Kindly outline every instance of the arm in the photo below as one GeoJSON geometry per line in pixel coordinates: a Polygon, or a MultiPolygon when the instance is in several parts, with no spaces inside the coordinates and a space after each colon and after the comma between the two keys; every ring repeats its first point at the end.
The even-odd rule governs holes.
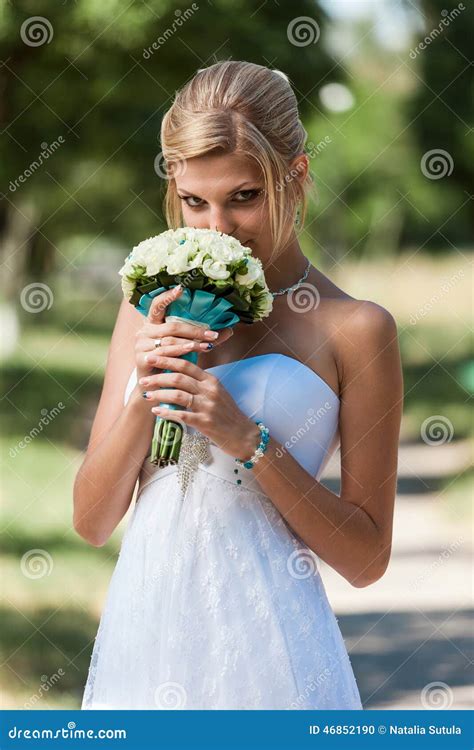
{"type": "Polygon", "coordinates": [[[266,452],[252,471],[262,488],[300,538],[322,559],[356,587],[362,587],[374,582],[383,575],[390,560],[394,503],[397,479],[398,444],[403,402],[403,385],[396,324],[391,314],[374,303],[364,302],[345,325],[343,340],[340,424],[341,438],[341,497],[317,482],[286,451],[281,459],[276,457],[277,443],[270,439],[266,452]]]}
{"type": "Polygon", "coordinates": [[[140,469],[150,444],[153,428],[154,418],[141,395],[141,389],[135,387],[125,408],[123,404],[123,395],[131,372],[135,366],[135,344],[136,332],[143,323],[143,317],[128,303],[123,300],[117,319],[109,350],[102,393],[93,425],[85,458],[76,477],[74,488],[74,527],[81,536],[95,546],[103,545],[125,514],[131,502],[140,469]]]}
{"type": "MultiPolygon", "coordinates": [[[[127,302],[122,302],[110,346],[103,388],[85,459],[77,475],[74,487],[74,527],[81,536],[95,546],[102,546],[122,519],[130,505],[142,465],[150,447],[155,420],[148,401],[143,398],[143,388],[137,383],[126,406],[123,405],[123,396],[131,370],[137,366],[137,380],[152,376],[155,372],[154,363],[148,358],[155,352],[154,341],[158,337],[163,341],[159,351],[169,356],[171,362],[186,362],[176,359],[188,351],[207,353],[210,339],[206,331],[185,322],[164,322],[167,305],[183,291],[176,287],[157,295],[152,301],[147,320],[127,302]]],[[[232,331],[219,332],[214,345],[220,345],[231,336],[232,331]]],[[[161,402],[162,395],[157,391],[154,395],[161,402]]]]}

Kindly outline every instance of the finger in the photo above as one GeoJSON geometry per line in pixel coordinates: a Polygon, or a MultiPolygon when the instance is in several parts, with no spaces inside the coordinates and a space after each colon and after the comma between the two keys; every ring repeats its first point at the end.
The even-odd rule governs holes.
{"type": "Polygon", "coordinates": [[[159,323],[164,321],[166,310],[170,303],[182,293],[182,287],[178,285],[178,286],[161,293],[155,297],[152,301],[148,312],[147,319],[149,322],[159,323]]]}
{"type": "Polygon", "coordinates": [[[214,343],[219,340],[222,333],[221,331],[214,331],[207,329],[200,325],[195,325],[182,321],[171,321],[157,324],[147,319],[140,331],[143,336],[153,339],[167,337],[167,343],[176,343],[181,339],[205,341],[211,341],[214,343]]]}
{"type": "Polygon", "coordinates": [[[183,373],[199,381],[206,379],[207,375],[200,367],[184,359],[155,355],[154,353],[150,353],[146,355],[146,364],[162,369],[169,369],[175,372],[183,373]]]}
{"type": "Polygon", "coordinates": [[[164,372],[157,375],[148,375],[139,379],[139,384],[146,389],[175,388],[194,394],[198,394],[198,387],[196,379],[180,373],[166,373],[164,372]]]}
{"type": "MultiPolygon", "coordinates": [[[[191,393],[174,388],[170,389],[148,390],[143,392],[143,397],[153,403],[159,404],[160,403],[173,403],[187,408],[191,400],[191,393]]],[[[196,397],[194,397],[193,402],[195,402],[196,397]]]]}
{"type": "Polygon", "coordinates": [[[137,344],[137,352],[151,353],[155,352],[161,356],[176,357],[195,351],[201,353],[209,351],[213,349],[214,345],[210,343],[195,341],[191,341],[184,339],[175,344],[162,344],[158,347],[156,347],[153,340],[149,339],[144,339],[137,344]]]}

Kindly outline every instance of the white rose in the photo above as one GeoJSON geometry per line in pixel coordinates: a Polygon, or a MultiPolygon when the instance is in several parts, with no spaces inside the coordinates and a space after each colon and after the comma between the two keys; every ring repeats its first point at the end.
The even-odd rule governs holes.
{"type": "Polygon", "coordinates": [[[209,258],[206,258],[203,263],[203,273],[207,276],[212,279],[227,279],[230,274],[226,266],[226,264],[220,261],[215,261],[209,258]]]}
{"type": "Polygon", "coordinates": [[[245,274],[236,274],[236,280],[240,285],[252,288],[257,282],[262,283],[263,275],[261,264],[258,260],[250,256],[247,261],[247,268],[245,274]]]}

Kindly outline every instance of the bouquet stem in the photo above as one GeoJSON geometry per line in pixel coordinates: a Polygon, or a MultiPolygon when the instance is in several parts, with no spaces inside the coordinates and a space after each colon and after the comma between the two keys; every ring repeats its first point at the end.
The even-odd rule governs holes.
{"type": "Polygon", "coordinates": [[[179,456],[181,447],[183,432],[182,426],[176,422],[158,417],[155,423],[154,432],[152,440],[150,462],[156,465],[163,466],[177,463],[179,456]]]}
{"type": "MultiPolygon", "coordinates": [[[[155,423],[154,431],[152,440],[150,462],[161,467],[178,463],[184,431],[183,425],[175,421],[161,417],[157,417],[155,423]]],[[[184,319],[177,316],[170,315],[165,317],[166,323],[170,320],[178,321],[183,320],[187,323],[195,325],[205,329],[210,327],[208,324],[188,319],[184,319]]],[[[180,356],[181,359],[185,359],[195,364],[197,363],[198,355],[195,351],[180,356]]],[[[176,411],[183,411],[183,408],[175,404],[162,404],[160,405],[176,411]]],[[[164,372],[174,372],[171,370],[164,370],[164,372]]]]}

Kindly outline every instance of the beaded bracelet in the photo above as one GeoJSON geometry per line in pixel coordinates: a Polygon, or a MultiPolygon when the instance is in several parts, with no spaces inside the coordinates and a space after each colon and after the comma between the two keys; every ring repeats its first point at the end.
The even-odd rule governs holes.
{"type": "Polygon", "coordinates": [[[255,452],[249,460],[245,461],[235,458],[235,462],[240,465],[243,465],[245,468],[250,469],[254,466],[263,455],[267,448],[267,445],[270,437],[268,428],[261,421],[257,420],[255,423],[257,424],[260,430],[261,434],[261,439],[259,444],[255,452]]]}

